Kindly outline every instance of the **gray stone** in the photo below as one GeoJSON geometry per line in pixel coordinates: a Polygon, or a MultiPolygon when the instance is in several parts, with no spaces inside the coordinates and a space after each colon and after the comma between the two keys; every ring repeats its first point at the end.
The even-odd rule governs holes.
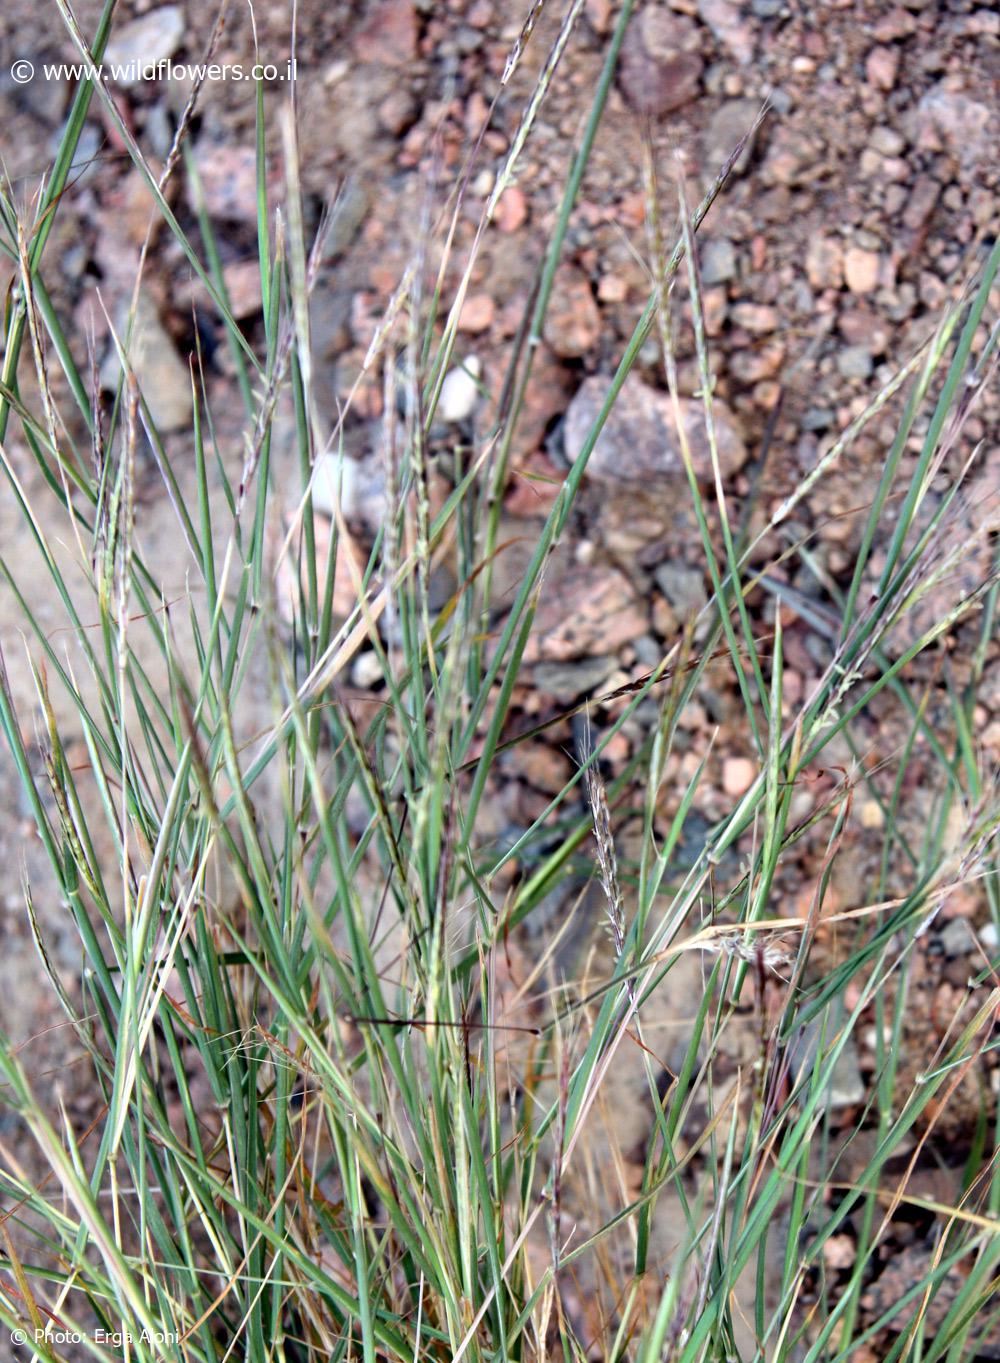
{"type": "Polygon", "coordinates": [[[985,667],[980,684],[977,690],[977,700],[984,705],[994,714],[1000,713],[1000,659],[996,659],[985,667]]]}
{"type": "Polygon", "coordinates": [[[989,106],[952,87],[949,80],[943,80],[923,96],[918,107],[919,144],[922,148],[934,150],[939,145],[952,154],[965,172],[973,171],[985,166],[994,154],[997,137],[997,115],[989,106]]]}
{"type": "MultiPolygon", "coordinates": [[[[865,1099],[866,1090],[860,1069],[855,1039],[851,1036],[846,1039],[835,1063],[828,1084],[819,1095],[819,1106],[833,1112],[856,1106],[865,1099]]],[[[836,1044],[837,1032],[845,1020],[833,1014],[827,1021],[824,1044],[824,1057],[818,1054],[823,1025],[823,1018],[816,1018],[805,1027],[800,1035],[792,1041],[789,1058],[795,1078],[808,1085],[812,1082],[811,1073],[815,1065],[827,1065],[826,1057],[836,1044]]]]}
{"type": "Polygon", "coordinates": [[[104,52],[105,71],[114,63],[126,67],[134,64],[137,69],[112,76],[116,84],[129,89],[143,83],[141,68],[147,68],[171,57],[178,50],[184,35],[186,23],[182,7],[178,5],[166,5],[131,21],[112,33],[104,52]]]}
{"type": "Polygon", "coordinates": [[[939,941],[946,957],[954,958],[966,955],[973,947],[973,936],[970,926],[964,918],[955,918],[946,923],[939,935],[939,941]]]}
{"type": "MultiPolygon", "coordinates": [[[[713,175],[719,171],[736,148],[753,127],[761,108],[760,102],[752,99],[735,99],[726,102],[713,114],[701,138],[702,157],[706,172],[713,175]]],[[[733,168],[733,174],[741,176],[748,168],[758,134],[754,132],[748,139],[733,168]]]]}
{"type": "Polygon", "coordinates": [[[643,635],[633,641],[633,645],[638,661],[645,667],[653,669],[659,665],[663,658],[663,649],[659,641],[653,635],[643,635]]]}
{"type": "Polygon", "coordinates": [[[60,264],[65,278],[74,280],[79,279],[90,260],[90,251],[88,245],[82,240],[76,239],[63,254],[60,260],[60,264]]]}
{"type": "Polygon", "coordinates": [[[666,562],[657,566],[654,571],[654,578],[665,599],[679,617],[684,618],[697,613],[703,608],[708,599],[703,576],[700,571],[682,563],[666,562]]]}
{"type": "Polygon", "coordinates": [[[810,407],[805,412],[802,419],[803,428],[807,431],[826,430],[836,422],[836,413],[830,409],[822,409],[815,407],[810,407]]]}
{"type": "Polygon", "coordinates": [[[873,367],[873,361],[871,351],[865,345],[854,345],[846,347],[840,351],[837,357],[837,366],[840,373],[843,377],[865,379],[870,377],[873,367]]]}
{"type": "Polygon", "coordinates": [[[58,125],[66,106],[68,89],[67,83],[59,80],[43,78],[40,67],[43,62],[58,63],[63,59],[50,48],[41,52],[24,54],[34,64],[35,78],[19,85],[8,79],[7,68],[0,70],[0,91],[12,94],[16,103],[27,110],[37,119],[51,129],[58,125]]]}
{"type": "Polygon", "coordinates": [[[618,659],[613,655],[602,655],[568,663],[540,662],[534,668],[532,674],[536,688],[553,697],[559,704],[570,704],[582,695],[591,693],[618,668],[618,659]]]}
{"type": "Polygon", "coordinates": [[[169,116],[170,112],[167,101],[158,101],[147,110],[143,131],[150,148],[160,160],[165,160],[173,144],[173,130],[169,116]]]}
{"type": "Polygon", "coordinates": [[[351,341],[350,323],[351,311],[351,294],[347,289],[330,287],[325,281],[321,281],[313,290],[309,298],[310,332],[314,356],[321,362],[334,359],[342,352],[349,348],[351,341]]]}
{"type": "MultiPolygon", "coordinates": [[[[96,172],[99,166],[98,158],[102,148],[103,134],[95,124],[87,122],[83,127],[74,151],[69,174],[72,182],[76,186],[87,183],[96,172]]],[[[49,155],[54,158],[57,154],[63,140],[65,129],[65,125],[50,137],[48,147],[49,155]]]]}
{"type": "Polygon", "coordinates": [[[366,831],[373,817],[365,789],[360,782],[351,782],[342,809],[342,816],[351,835],[355,838],[361,838],[366,831]]]}
{"type": "Polygon", "coordinates": [[[356,502],[358,484],[357,459],[350,459],[334,451],[317,459],[312,478],[312,509],[331,516],[338,504],[345,517],[349,518],[356,502]]]}
{"type": "Polygon", "coordinates": [[[703,283],[709,286],[726,282],[735,278],[737,274],[737,261],[735,249],[732,242],[725,238],[708,239],[702,249],[701,258],[701,272],[703,283]]]}
{"type": "MultiPolygon", "coordinates": [[[[630,374],[626,379],[589,458],[586,473],[592,481],[611,484],[646,483],[650,480],[681,479],[685,476],[672,399],[630,374]]],[[[578,457],[596,421],[612,384],[607,376],[593,376],[584,381],[569,405],[564,422],[564,453],[571,464],[578,457]]],[[[720,468],[724,478],[729,478],[741,468],[747,459],[747,449],[736,418],[720,399],[712,403],[720,468]]],[[[713,471],[702,403],[695,399],[679,399],[681,421],[689,444],[695,476],[700,482],[712,482],[713,471]]]]}

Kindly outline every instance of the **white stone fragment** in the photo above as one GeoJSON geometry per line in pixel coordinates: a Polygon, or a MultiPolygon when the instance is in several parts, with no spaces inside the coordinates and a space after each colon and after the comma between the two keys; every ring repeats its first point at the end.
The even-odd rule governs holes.
{"type": "Polygon", "coordinates": [[[312,485],[312,496],[314,511],[332,517],[338,504],[345,519],[352,519],[357,512],[359,496],[359,472],[357,463],[354,459],[335,451],[323,454],[317,462],[312,485]]]}
{"type": "Polygon", "coordinates": [[[443,382],[437,409],[438,418],[446,422],[456,424],[466,420],[476,408],[480,395],[477,381],[481,374],[481,363],[477,356],[468,356],[462,365],[457,366],[449,371],[443,382]]]}

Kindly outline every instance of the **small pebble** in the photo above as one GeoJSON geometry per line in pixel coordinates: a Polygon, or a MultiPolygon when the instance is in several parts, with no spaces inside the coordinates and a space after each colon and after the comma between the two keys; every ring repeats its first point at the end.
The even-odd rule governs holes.
{"type": "Polygon", "coordinates": [[[877,830],[884,827],[885,817],[882,807],[876,800],[870,799],[863,802],[860,809],[860,820],[863,828],[870,830],[877,830]]]}
{"type": "Polygon", "coordinates": [[[490,295],[483,293],[468,296],[464,302],[458,324],[459,331],[470,334],[478,334],[490,329],[495,315],[495,303],[490,295]]]}
{"type": "Polygon", "coordinates": [[[843,252],[839,239],[815,236],[810,239],[806,254],[805,266],[808,279],[814,289],[839,289],[843,282],[844,262],[843,252]]]}
{"type": "Polygon", "coordinates": [[[370,649],[361,651],[353,661],[351,669],[351,681],[354,686],[360,689],[370,689],[380,683],[383,679],[382,666],[375,651],[370,649]]]}
{"type": "Polygon", "coordinates": [[[527,219],[527,204],[524,192],[517,185],[504,190],[498,201],[495,216],[495,220],[500,231],[507,234],[517,231],[527,219]]]}
{"type": "Polygon", "coordinates": [[[744,174],[748,168],[752,157],[757,133],[750,134],[760,110],[760,102],[752,99],[738,99],[725,102],[711,117],[701,139],[702,157],[710,173],[717,173],[743,140],[747,139],[742,151],[733,167],[733,174],[738,176],[744,174]]]}
{"type": "Polygon", "coordinates": [[[837,357],[837,366],[840,373],[843,377],[865,379],[870,377],[873,367],[872,355],[868,347],[861,345],[853,345],[844,348],[837,357]]]}
{"type": "Polygon", "coordinates": [[[899,156],[905,148],[905,138],[896,130],[887,126],[881,125],[874,128],[870,134],[869,141],[871,147],[884,156],[899,156]]]}
{"type": "Polygon", "coordinates": [[[898,49],[885,46],[875,46],[869,53],[865,62],[865,72],[869,83],[879,90],[888,92],[894,88],[900,61],[898,49]]]}
{"type": "Polygon", "coordinates": [[[471,355],[465,361],[463,366],[457,366],[448,372],[443,383],[436,413],[442,420],[449,423],[459,423],[471,416],[477,405],[480,394],[477,381],[481,373],[481,364],[477,357],[471,355]]]}
{"type": "Polygon", "coordinates": [[[872,292],[877,287],[879,267],[879,255],[875,252],[855,246],[848,249],[844,257],[844,273],[848,289],[853,293],[859,295],[872,292]]]}
{"type": "Polygon", "coordinates": [[[777,329],[779,322],[777,310],[771,307],[748,302],[743,302],[735,305],[732,310],[732,319],[739,326],[754,334],[761,335],[773,332],[777,329]]]}
{"type": "Polygon", "coordinates": [[[709,286],[726,282],[736,277],[737,271],[737,262],[735,249],[732,242],[724,237],[708,240],[703,249],[701,259],[701,273],[704,284],[709,286]]]}
{"type": "Polygon", "coordinates": [[[735,798],[743,795],[752,786],[757,774],[756,764],[748,758],[730,757],[723,762],[722,776],[723,788],[726,795],[735,798]]]}
{"type": "Polygon", "coordinates": [[[957,918],[947,923],[941,932],[939,939],[946,958],[954,958],[964,955],[972,948],[972,935],[969,925],[965,919],[957,918]]]}
{"type": "Polygon", "coordinates": [[[597,294],[599,301],[607,303],[619,303],[626,300],[628,293],[628,281],[620,275],[606,274],[599,279],[597,290],[597,294]]]}
{"type": "Polygon", "coordinates": [[[823,1258],[827,1269],[835,1272],[846,1271],[852,1268],[857,1256],[856,1243],[851,1235],[844,1233],[829,1237],[824,1243],[822,1249],[823,1258]]]}
{"type": "Polygon", "coordinates": [[[596,344],[601,331],[601,316],[586,274],[576,266],[565,264],[557,271],[544,328],[546,342],[557,356],[562,358],[579,359],[596,344]]]}

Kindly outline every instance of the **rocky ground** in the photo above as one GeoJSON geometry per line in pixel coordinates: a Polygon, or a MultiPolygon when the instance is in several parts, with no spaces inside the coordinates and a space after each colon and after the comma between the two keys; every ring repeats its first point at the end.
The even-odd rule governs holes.
{"type": "MultiPolygon", "coordinates": [[[[763,524],[840,433],[929,335],[1000,219],[1000,14],[965,0],[865,4],[862,0],[676,0],[640,6],[580,193],[513,455],[496,568],[499,601],[516,591],[520,569],[650,291],[641,172],[641,120],[650,115],[668,204],[676,152],[695,201],[766,104],[767,112],[698,237],[723,468],[736,505],[763,524]]],[[[319,401],[330,419],[353,386],[378,320],[413,252],[428,182],[450,188],[472,139],[489,119],[458,227],[455,260],[462,260],[560,16],[546,9],[524,65],[491,108],[523,8],[491,0],[386,0],[361,4],[299,3],[298,76],[302,175],[311,227],[333,210],[312,308],[319,401]]],[[[516,702],[525,727],[621,686],[656,665],[706,599],[708,581],[665,396],[659,345],[650,341],[591,460],[582,497],[550,569],[516,702]]],[[[490,385],[502,374],[558,207],[559,193],[618,8],[611,0],[587,0],[528,156],[487,233],[460,322],[458,355],[490,385]]],[[[152,204],[113,127],[95,107],[84,133],[73,182],[48,246],[50,292],[70,336],[91,336],[104,384],[115,382],[105,323],[127,309],[152,204]]],[[[829,658],[823,582],[845,587],[898,413],[891,403],[789,523],[789,538],[809,537],[817,573],[776,576],[784,604],[787,703],[807,695],[829,658]]],[[[251,87],[218,81],[205,85],[190,144],[197,175],[175,175],[170,199],[181,224],[196,234],[199,201],[212,225],[234,311],[251,341],[261,336],[251,87]]],[[[139,369],[160,429],[183,451],[191,404],[187,362],[197,340],[203,350],[223,448],[238,437],[241,416],[231,357],[177,243],[162,227],[150,237],[139,369]]],[[[35,61],[73,59],[56,12],[10,0],[0,18],[0,113],[5,171],[26,200],[54,151],[67,111],[68,87],[51,80],[18,87],[7,75],[9,53],[35,61]]],[[[9,767],[3,784],[3,1025],[74,1095],[49,994],[41,988],[16,869],[26,846],[33,881],[45,879],[9,767]]],[[[713,741],[709,777],[693,821],[706,829],[757,775],[729,665],[719,665],[685,717],[665,788],[663,818],[713,741]]],[[[998,942],[976,889],[949,901],[911,976],[914,1050],[921,1056],[966,1000],[965,981],[998,942]]],[[[483,839],[509,844],[566,782],[576,733],[569,719],[503,757],[483,839]]],[[[992,393],[971,417],[944,470],[954,474],[977,441],[985,445],[957,514],[971,554],[928,609],[941,613],[990,566],[989,531],[998,527],[997,398],[992,393]]],[[[351,487],[348,513],[360,544],[373,536],[383,512],[380,376],[364,378],[343,433],[351,487]]],[[[211,7],[120,5],[116,43],[138,42],[146,59],[201,59],[215,18],[211,7]]],[[[153,163],[162,160],[189,91],[182,80],[117,89],[129,125],[153,163]]],[[[879,857],[881,809],[859,793],[845,853],[835,866],[827,906],[851,907],[879,857]]],[[[476,387],[455,374],[441,399],[441,445],[487,432],[494,415],[476,387]]],[[[988,654],[975,735],[987,767],[1000,761],[1000,649],[988,654]]],[[[964,676],[976,623],[921,662],[935,705],[947,706],[942,676],[964,676]]],[[[141,517],[145,541],[168,551],[173,517],[154,468],[148,469],[141,517]]],[[[691,333],[681,331],[679,359],[699,477],[711,475],[697,426],[699,376],[691,333]]],[[[285,65],[290,7],[275,2],[256,10],[260,56],[285,65]]],[[[863,1100],[873,1057],[851,1049],[831,1104],[849,1118],[863,1100]]],[[[13,600],[0,595],[0,635],[20,700],[30,697],[13,600]]],[[[250,61],[252,36],[245,8],[230,14],[215,59],[250,61]]],[[[807,853],[778,889],[797,913],[810,899],[820,864],[807,853]]],[[[622,769],[648,728],[649,709],[640,709],[608,750],[609,776],[622,769]]],[[[941,1151],[928,1163],[926,1196],[951,1201],[961,1168],[941,1151]]],[[[876,706],[858,731],[882,755],[906,737],[876,706]]],[[[905,1223],[886,1250],[921,1256],[929,1217],[905,1223]]],[[[804,821],[839,779],[827,770],[801,792],[796,816],[804,821]]],[[[277,450],[276,495],[292,497],[292,449],[277,450]]],[[[24,531],[10,507],[3,512],[6,556],[16,558],[24,531]]],[[[47,928],[68,973],[77,963],[50,907],[47,928]]],[[[359,693],[374,685],[370,657],[358,655],[350,680],[359,693]]],[[[849,1236],[831,1250],[831,1276],[851,1269],[849,1236]]],[[[624,1151],[638,1143],[645,1111],[635,1070],[637,1129],[621,1138],[624,1151]]],[[[775,597],[762,588],[750,603],[763,630],[775,597]]],[[[915,831],[926,814],[918,788],[903,808],[915,831]]],[[[91,0],[76,9],[84,32],[91,32],[99,7],[91,0]]],[[[279,196],[282,172],[277,140],[268,173],[279,196]]],[[[867,1305],[876,1315],[888,1286],[874,1280],[867,1305]]],[[[619,829],[624,862],[639,825],[619,829]]],[[[772,535],[761,548],[769,559],[788,542],[772,535]]]]}

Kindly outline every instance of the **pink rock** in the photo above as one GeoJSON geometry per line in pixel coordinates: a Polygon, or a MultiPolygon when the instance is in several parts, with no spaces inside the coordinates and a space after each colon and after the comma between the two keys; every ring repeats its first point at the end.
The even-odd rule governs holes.
{"type": "Polygon", "coordinates": [[[732,309],[732,318],[735,323],[746,330],[759,335],[774,332],[778,326],[778,315],[775,308],[750,302],[742,302],[734,305],[732,309]]]}
{"type": "Polygon", "coordinates": [[[529,740],[510,750],[501,760],[503,769],[526,780],[534,789],[554,795],[561,791],[573,775],[573,767],[568,757],[561,751],[550,744],[537,740],[529,740]]]}
{"type": "Polygon", "coordinates": [[[509,234],[518,230],[525,223],[527,216],[527,204],[524,192],[518,186],[513,186],[504,191],[498,202],[495,216],[495,220],[500,231],[509,234]]]}
{"type": "Polygon", "coordinates": [[[599,281],[597,293],[600,300],[606,303],[621,303],[628,297],[628,281],[620,274],[604,274],[599,281]]]}
{"type": "Polygon", "coordinates": [[[857,296],[873,292],[877,288],[880,262],[878,253],[859,247],[850,247],[844,256],[844,272],[848,289],[857,296]]]}
{"type": "Polygon", "coordinates": [[[688,103],[697,95],[704,63],[701,54],[703,44],[702,33],[692,20],[663,9],[646,6],[630,24],[621,48],[618,73],[619,84],[627,103],[637,112],[658,118],[688,103]]]}
{"type": "Polygon", "coordinates": [[[547,515],[559,493],[565,474],[565,469],[559,469],[540,451],[536,451],[528,459],[512,468],[510,485],[504,497],[505,510],[511,515],[524,518],[547,515]]]}
{"type": "Polygon", "coordinates": [[[255,153],[253,148],[222,145],[204,147],[200,145],[197,152],[197,169],[208,215],[214,219],[255,223],[257,218],[257,178],[255,153]]]}
{"type": "Polygon", "coordinates": [[[785,348],[782,342],[779,341],[752,349],[742,349],[731,352],[730,359],[730,369],[733,376],[739,381],[746,384],[753,384],[772,377],[780,370],[785,358],[785,348]]]}
{"type": "Polygon", "coordinates": [[[805,262],[807,278],[814,289],[839,289],[843,283],[844,259],[841,243],[836,238],[817,236],[813,236],[809,242],[805,262]]]}
{"type": "Polygon", "coordinates": [[[540,661],[563,662],[574,658],[610,653],[647,632],[649,625],[647,611],[637,599],[629,580],[618,569],[597,565],[573,567],[560,578],[546,578],[532,633],[525,649],[524,662],[528,664],[540,661]]]}
{"type": "Polygon", "coordinates": [[[898,49],[885,46],[875,46],[868,54],[865,65],[867,79],[871,85],[880,90],[891,91],[894,87],[899,67],[900,57],[898,49]]]}
{"type": "Polygon", "coordinates": [[[417,54],[418,36],[417,16],[412,0],[382,0],[373,6],[369,17],[357,30],[354,37],[354,48],[359,61],[366,63],[380,63],[391,66],[402,66],[414,60],[417,54]]]}
{"type": "Polygon", "coordinates": [[[610,31],[611,17],[611,7],[610,0],[585,0],[585,12],[589,22],[599,36],[604,36],[610,31]]]}
{"type": "Polygon", "coordinates": [[[580,358],[595,345],[600,333],[601,321],[600,314],[587,277],[578,267],[568,265],[560,267],[557,273],[544,327],[545,339],[555,354],[562,358],[580,358]]]}
{"type": "Polygon", "coordinates": [[[466,297],[458,323],[458,330],[470,334],[477,334],[488,330],[492,324],[495,314],[495,305],[493,299],[487,294],[475,294],[466,297]]]}
{"type": "Polygon", "coordinates": [[[555,419],[565,413],[574,391],[576,377],[568,367],[557,360],[547,346],[542,344],[536,352],[526,393],[518,417],[513,439],[512,454],[515,461],[532,458],[543,442],[555,419]]]}
{"type": "Polygon", "coordinates": [[[252,316],[261,309],[262,301],[260,266],[256,259],[232,262],[223,269],[223,276],[233,317],[239,321],[252,316]]]}

